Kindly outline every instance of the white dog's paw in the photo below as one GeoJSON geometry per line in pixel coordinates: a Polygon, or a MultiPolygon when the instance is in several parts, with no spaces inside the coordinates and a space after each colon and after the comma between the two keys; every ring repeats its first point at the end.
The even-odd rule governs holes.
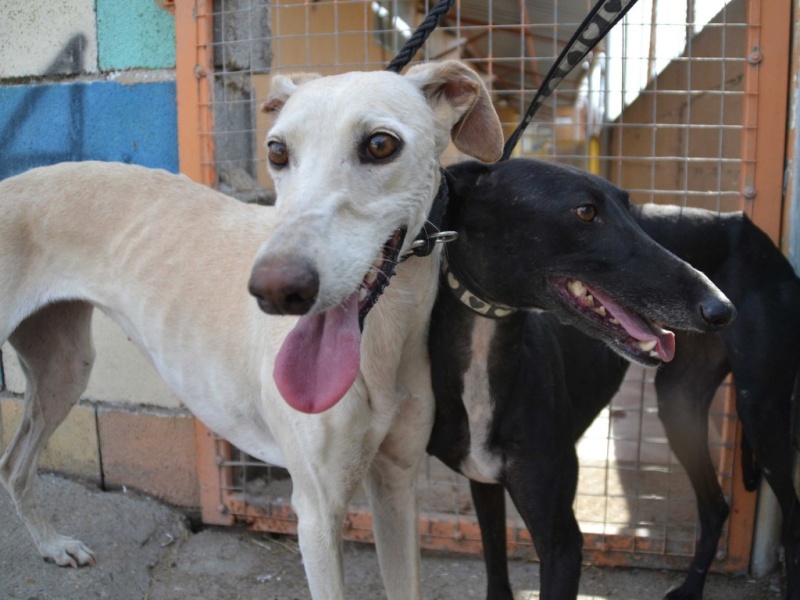
{"type": "Polygon", "coordinates": [[[92,551],[79,540],[74,539],[64,536],[58,535],[57,537],[44,541],[40,545],[39,550],[44,559],[49,562],[53,562],[60,566],[76,568],[95,564],[95,559],[92,551]]]}

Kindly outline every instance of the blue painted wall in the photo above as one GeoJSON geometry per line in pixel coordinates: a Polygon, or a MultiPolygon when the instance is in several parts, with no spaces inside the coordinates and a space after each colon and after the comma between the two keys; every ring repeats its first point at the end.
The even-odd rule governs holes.
{"type": "Polygon", "coordinates": [[[33,167],[65,161],[95,160],[118,161],[178,171],[176,92],[174,81],[125,85],[115,82],[101,82],[0,87],[0,179],[19,173],[33,167]]]}

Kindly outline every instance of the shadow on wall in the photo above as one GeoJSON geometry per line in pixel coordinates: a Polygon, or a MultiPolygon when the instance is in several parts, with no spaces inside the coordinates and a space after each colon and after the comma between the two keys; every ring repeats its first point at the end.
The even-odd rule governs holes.
{"type": "MultiPolygon", "coordinates": [[[[176,99],[174,81],[125,85],[111,80],[87,83],[54,83],[0,87],[0,179],[40,166],[66,161],[99,160],[124,162],[163,168],[174,172],[178,170],[176,99]]],[[[76,35],[65,45],[42,76],[82,72],[87,39],[82,35],[76,35]]]]}

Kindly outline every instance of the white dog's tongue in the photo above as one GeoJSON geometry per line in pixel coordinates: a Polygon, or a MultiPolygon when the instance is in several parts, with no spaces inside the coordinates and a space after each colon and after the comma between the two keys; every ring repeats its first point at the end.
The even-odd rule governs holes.
{"type": "Polygon", "coordinates": [[[319,413],[331,408],[344,396],[357,377],[360,365],[360,344],[361,336],[358,314],[358,293],[354,293],[342,304],[319,314],[302,316],[285,340],[277,356],[273,374],[277,386],[287,403],[295,409],[305,413],[319,413]]]}

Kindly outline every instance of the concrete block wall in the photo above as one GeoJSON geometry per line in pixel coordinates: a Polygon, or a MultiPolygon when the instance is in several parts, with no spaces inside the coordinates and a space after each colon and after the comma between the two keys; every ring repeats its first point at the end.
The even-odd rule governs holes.
{"type": "MultiPolygon", "coordinates": [[[[126,162],[178,172],[174,16],[156,0],[29,0],[4,9],[0,24],[0,166],[0,180],[37,166],[66,161],[99,160],[126,162]]],[[[89,478],[111,487],[127,486],[143,490],[178,505],[194,507],[199,504],[195,472],[194,422],[147,362],[115,324],[96,310],[93,326],[98,357],[87,393],[47,445],[41,465],[45,468],[89,478]]],[[[9,444],[23,413],[24,378],[9,343],[0,347],[0,442],[4,448],[9,444]]]]}

